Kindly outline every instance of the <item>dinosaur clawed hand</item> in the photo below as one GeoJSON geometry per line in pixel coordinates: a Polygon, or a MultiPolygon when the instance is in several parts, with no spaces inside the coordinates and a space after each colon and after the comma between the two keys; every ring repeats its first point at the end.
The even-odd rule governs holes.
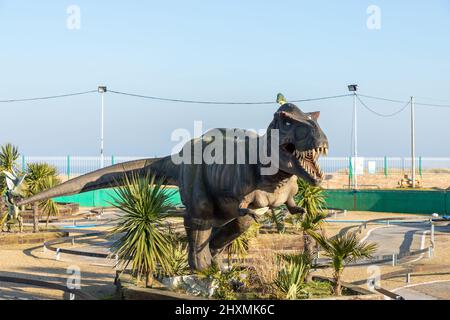
{"type": "Polygon", "coordinates": [[[296,206],[297,207],[290,208],[289,211],[291,214],[299,214],[303,216],[306,212],[306,209],[302,207],[296,206]]]}
{"type": "Polygon", "coordinates": [[[269,207],[264,207],[262,208],[255,209],[243,208],[239,208],[239,209],[238,213],[240,217],[247,216],[245,215],[249,215],[257,222],[258,222],[257,219],[258,217],[264,215],[269,209],[269,207]]]}

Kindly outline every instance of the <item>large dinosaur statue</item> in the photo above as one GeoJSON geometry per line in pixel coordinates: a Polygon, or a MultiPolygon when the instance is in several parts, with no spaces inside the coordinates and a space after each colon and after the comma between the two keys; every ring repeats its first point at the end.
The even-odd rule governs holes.
{"type": "MultiPolygon", "coordinates": [[[[182,201],[186,208],[184,223],[189,243],[189,263],[192,269],[200,270],[208,267],[215,256],[219,253],[232,241],[246,230],[256,214],[261,213],[258,209],[275,207],[285,204],[291,214],[305,213],[303,209],[295,205],[294,196],[298,192],[297,177],[305,180],[314,185],[321,181],[323,174],[317,162],[319,155],[328,153],[328,141],[318,124],[319,112],[305,113],[293,104],[285,102],[284,98],[280,93],[277,101],[281,104],[268,127],[266,134],[260,136],[250,131],[242,130],[237,132],[239,137],[226,135],[227,129],[216,129],[188,142],[178,154],[155,159],[144,159],[113,165],[73,179],[22,201],[17,205],[23,205],[49,198],[123,185],[126,174],[146,175],[150,172],[167,179],[168,183],[178,185],[182,201]],[[233,162],[211,163],[202,158],[200,162],[194,159],[200,152],[205,151],[217,142],[236,148],[243,145],[245,160],[253,157],[254,161],[237,161],[241,155],[238,150],[232,157],[233,162]],[[268,163],[261,153],[262,149],[271,150],[270,155],[274,160],[270,165],[277,170],[270,172],[268,163]],[[173,160],[181,157],[185,160],[181,163],[173,160]],[[252,143],[256,143],[257,149],[251,149],[252,143]]],[[[215,152],[221,151],[218,147],[215,152]]]]}

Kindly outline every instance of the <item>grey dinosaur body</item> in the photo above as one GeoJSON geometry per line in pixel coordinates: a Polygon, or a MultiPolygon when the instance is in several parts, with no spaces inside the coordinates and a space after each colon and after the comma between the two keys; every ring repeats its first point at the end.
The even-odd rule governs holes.
{"type": "MultiPolygon", "coordinates": [[[[261,136],[244,131],[245,158],[252,157],[249,146],[254,142],[259,146],[263,146],[278,153],[277,171],[272,174],[262,174],[262,169],[267,168],[267,163],[262,161],[259,154],[253,162],[237,163],[237,157],[232,162],[212,163],[189,161],[174,164],[173,155],[157,159],[145,159],[115,165],[78,177],[23,201],[19,205],[30,203],[53,197],[122,185],[127,174],[135,173],[141,175],[151,173],[166,178],[170,184],[178,185],[182,201],[186,208],[184,223],[189,241],[189,263],[191,268],[200,270],[209,266],[213,258],[225,248],[232,241],[246,230],[259,208],[275,208],[285,203],[291,214],[303,213],[303,209],[296,206],[294,197],[298,190],[297,177],[304,179],[310,183],[317,184],[323,177],[317,162],[319,155],[328,151],[328,141],[317,122],[319,113],[303,113],[294,104],[284,103],[275,114],[266,134],[261,136]],[[271,149],[273,141],[270,137],[274,129],[280,134],[275,148],[271,149]]],[[[204,150],[214,142],[209,133],[205,133],[202,137],[191,140],[179,155],[189,150],[204,150]]],[[[223,135],[223,146],[243,146],[238,138],[223,135]]],[[[227,129],[219,129],[223,134],[227,129]]]]}

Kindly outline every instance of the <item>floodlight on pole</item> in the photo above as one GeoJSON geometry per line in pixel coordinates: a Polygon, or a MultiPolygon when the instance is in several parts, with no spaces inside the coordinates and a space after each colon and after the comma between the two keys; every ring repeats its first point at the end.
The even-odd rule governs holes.
{"type": "Polygon", "coordinates": [[[105,86],[98,86],[98,91],[101,95],[101,131],[100,146],[101,168],[105,167],[104,166],[104,93],[107,92],[107,87],[105,86]]]}
{"type": "Polygon", "coordinates": [[[348,85],[348,90],[351,92],[356,92],[357,90],[358,85],[356,84],[351,84],[353,85],[348,85]]]}
{"type": "Polygon", "coordinates": [[[353,140],[353,163],[352,167],[353,173],[352,171],[353,183],[353,189],[357,189],[358,184],[357,183],[356,164],[357,160],[357,117],[356,98],[358,86],[357,84],[350,84],[352,85],[348,85],[348,90],[353,93],[353,131],[354,135],[353,140]]]}

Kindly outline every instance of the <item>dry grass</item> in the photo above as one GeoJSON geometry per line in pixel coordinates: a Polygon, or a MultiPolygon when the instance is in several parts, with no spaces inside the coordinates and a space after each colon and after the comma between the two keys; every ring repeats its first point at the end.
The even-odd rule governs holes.
{"type": "Polygon", "coordinates": [[[280,265],[277,261],[276,257],[277,253],[273,251],[264,251],[254,257],[252,265],[255,271],[256,278],[253,282],[253,285],[260,295],[261,296],[273,296],[274,292],[273,284],[275,280],[280,269],[280,265]]]}

